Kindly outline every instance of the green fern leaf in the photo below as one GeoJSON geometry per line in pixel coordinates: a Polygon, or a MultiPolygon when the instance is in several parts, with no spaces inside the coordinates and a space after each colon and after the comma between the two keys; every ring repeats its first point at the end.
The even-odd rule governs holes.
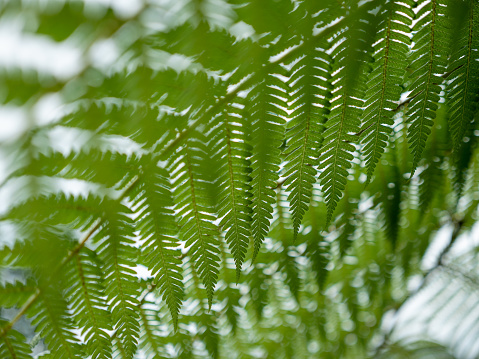
{"type": "Polygon", "coordinates": [[[425,5],[417,12],[416,17],[421,20],[416,22],[412,40],[414,44],[411,56],[411,66],[414,72],[411,76],[412,81],[408,114],[409,120],[408,137],[413,156],[412,174],[416,169],[426,144],[426,140],[431,131],[431,127],[436,114],[437,104],[440,98],[441,84],[444,79],[440,76],[446,68],[447,52],[446,46],[448,42],[447,38],[446,23],[444,16],[444,6],[440,0],[432,0],[425,5]]]}
{"type": "Polygon", "coordinates": [[[295,299],[299,304],[299,296],[302,283],[301,284],[301,279],[299,275],[299,267],[294,257],[289,254],[291,252],[291,248],[287,248],[282,252],[284,252],[282,257],[279,263],[285,276],[285,282],[295,299]]]}
{"type": "Polygon", "coordinates": [[[349,134],[357,132],[359,128],[360,107],[362,106],[362,101],[347,94],[341,74],[339,70],[333,78],[333,83],[336,82],[340,87],[333,94],[334,97],[331,102],[331,112],[326,124],[326,129],[323,135],[324,137],[319,166],[321,172],[319,176],[327,205],[327,217],[326,221],[328,224],[347,183],[348,169],[351,168],[354,157],[355,146],[349,141],[350,137],[349,134]]]}
{"type": "Polygon", "coordinates": [[[259,321],[263,316],[263,311],[268,302],[268,290],[270,283],[270,279],[268,275],[264,273],[263,266],[256,264],[254,264],[249,276],[249,280],[248,282],[252,305],[259,321]]]}
{"type": "Polygon", "coordinates": [[[219,336],[217,328],[216,319],[214,313],[209,313],[203,312],[200,316],[198,321],[201,327],[200,335],[199,336],[205,344],[207,350],[210,355],[213,359],[219,359],[219,336]]]}
{"type": "Polygon", "coordinates": [[[82,333],[87,344],[86,351],[93,359],[110,358],[112,354],[111,339],[109,335],[106,331],[111,330],[111,319],[107,309],[107,304],[104,299],[103,278],[96,254],[88,248],[83,248],[72,260],[67,267],[67,275],[68,281],[71,285],[68,289],[66,294],[69,298],[77,325],[82,329],[82,333]]]}
{"type": "MultiPolygon", "coordinates": [[[[27,341],[24,335],[16,330],[12,329],[8,333],[2,334],[0,331],[0,357],[8,359],[29,359],[33,358],[31,346],[27,344],[27,341]]],[[[0,328],[4,327],[7,323],[0,319],[0,328]]]]}
{"type": "Polygon", "coordinates": [[[185,239],[189,254],[197,266],[199,275],[206,289],[209,304],[211,307],[214,289],[218,279],[220,257],[219,259],[218,237],[219,233],[217,226],[213,223],[216,219],[213,202],[207,194],[212,192],[207,188],[212,185],[205,180],[213,170],[205,165],[206,153],[204,137],[197,133],[196,138],[189,140],[181,150],[179,159],[171,165],[175,188],[175,198],[177,214],[180,219],[181,236],[185,239]],[[199,140],[198,136],[204,140],[199,140]]]}
{"type": "Polygon", "coordinates": [[[333,85],[330,115],[326,122],[321,151],[319,168],[320,172],[319,178],[327,205],[327,214],[326,222],[329,223],[347,182],[348,171],[352,166],[355,151],[354,138],[359,130],[363,104],[363,97],[365,89],[365,51],[372,40],[370,38],[373,27],[377,20],[372,19],[368,11],[372,3],[351,11],[351,15],[346,18],[350,24],[336,38],[331,54],[333,65],[332,85],[333,85]],[[361,16],[367,16],[369,22],[360,20],[361,16]]]}
{"type": "Polygon", "coordinates": [[[236,278],[238,282],[242,265],[244,261],[249,241],[251,216],[250,203],[250,179],[248,172],[250,146],[245,143],[244,124],[244,119],[231,108],[231,112],[217,117],[218,124],[213,127],[214,136],[212,140],[213,150],[219,166],[217,173],[216,185],[219,189],[218,198],[218,212],[221,219],[220,225],[225,232],[225,238],[235,261],[236,269],[236,278]]]}
{"type": "MultiPolygon", "coordinates": [[[[286,190],[290,192],[288,199],[290,203],[293,219],[294,236],[296,239],[303,216],[309,205],[312,195],[313,185],[316,181],[319,150],[321,146],[323,129],[329,105],[329,75],[331,71],[329,57],[322,49],[318,49],[318,42],[310,35],[303,39],[303,56],[296,60],[292,69],[292,75],[290,81],[293,100],[289,107],[293,109],[286,133],[287,148],[286,163],[284,168],[285,184],[286,190]]],[[[302,20],[310,24],[314,21],[302,20]]]]}
{"type": "Polygon", "coordinates": [[[281,107],[286,108],[284,101],[287,95],[284,83],[273,75],[269,75],[254,88],[248,103],[251,104],[251,127],[250,141],[252,148],[251,164],[252,170],[251,176],[252,180],[252,220],[251,229],[254,241],[253,260],[257,255],[262,243],[269,230],[273,209],[272,205],[275,201],[275,190],[279,176],[278,172],[281,159],[281,152],[280,147],[283,142],[285,120],[280,116],[284,113],[281,107]]]}
{"type": "Polygon", "coordinates": [[[162,359],[166,357],[165,352],[162,341],[163,338],[156,334],[155,329],[159,324],[158,318],[158,312],[155,303],[151,302],[145,299],[140,303],[139,310],[141,320],[142,334],[140,340],[140,349],[143,349],[145,352],[153,354],[148,358],[157,359],[162,359]]]}
{"type": "Polygon", "coordinates": [[[138,216],[136,223],[141,237],[144,241],[143,252],[147,265],[155,279],[154,285],[157,285],[170,311],[175,326],[177,326],[179,312],[183,296],[183,289],[181,269],[181,261],[178,257],[182,254],[178,249],[179,243],[176,237],[178,230],[172,208],[174,204],[167,172],[165,169],[158,167],[157,162],[150,156],[146,156],[141,159],[141,172],[139,176],[139,185],[134,188],[130,195],[133,201],[134,209],[138,216]]]}
{"type": "Polygon", "coordinates": [[[469,135],[472,121],[478,107],[479,97],[479,56],[478,52],[479,44],[479,5],[473,1],[467,1],[468,9],[462,26],[458,29],[459,35],[456,34],[457,40],[455,47],[456,51],[451,55],[452,62],[450,66],[450,72],[453,77],[447,84],[446,91],[447,91],[449,107],[449,126],[453,143],[454,151],[459,152],[461,146],[464,145],[464,136],[469,135]]]}
{"type": "Polygon", "coordinates": [[[427,163],[424,169],[419,175],[420,182],[419,189],[419,196],[420,216],[421,220],[427,212],[434,199],[439,195],[444,188],[445,184],[446,171],[443,166],[448,154],[452,152],[452,146],[447,124],[447,106],[441,105],[438,109],[437,114],[430,138],[429,144],[424,152],[424,157],[427,163]]]}
{"type": "Polygon", "coordinates": [[[138,254],[135,245],[132,219],[128,216],[132,214],[129,208],[112,200],[103,200],[102,205],[102,226],[93,238],[99,245],[98,254],[104,264],[103,271],[105,278],[105,292],[109,305],[113,326],[116,331],[116,336],[122,346],[127,357],[131,358],[137,350],[139,334],[138,312],[136,308],[138,304],[139,285],[136,273],[133,269],[138,254]]]}
{"type": "Polygon", "coordinates": [[[353,243],[353,235],[356,228],[354,224],[354,213],[357,209],[358,204],[358,200],[355,201],[355,203],[351,203],[351,193],[350,185],[354,182],[349,182],[345,189],[344,194],[344,199],[340,205],[339,212],[341,213],[341,217],[336,220],[335,225],[340,232],[337,241],[339,245],[339,252],[340,258],[343,258],[353,243]]]}
{"type": "Polygon", "coordinates": [[[10,177],[31,176],[46,176],[70,179],[75,179],[102,184],[108,187],[111,187],[121,182],[127,182],[132,179],[134,173],[137,168],[136,157],[113,152],[103,151],[93,148],[88,151],[78,152],[73,152],[66,156],[62,153],[56,152],[45,154],[40,154],[30,163],[14,172],[10,177]]]}
{"type": "MultiPolygon", "coordinates": [[[[36,287],[32,283],[24,284],[20,282],[8,283],[8,282],[3,285],[0,285],[0,307],[7,308],[15,306],[19,307],[23,305],[36,291],[36,287]]],[[[0,261],[6,265],[7,261],[0,261]]],[[[0,260],[3,258],[0,254],[0,260]]]]}
{"type": "Polygon", "coordinates": [[[40,290],[39,299],[33,305],[28,315],[35,315],[32,321],[36,331],[40,333],[45,340],[51,355],[52,359],[68,358],[69,359],[84,357],[79,344],[73,332],[74,327],[67,309],[67,304],[59,290],[47,285],[43,285],[40,290]]]}
{"type": "Polygon", "coordinates": [[[369,181],[380,158],[388,142],[388,137],[392,129],[394,113],[402,91],[401,87],[406,70],[407,62],[406,56],[410,40],[407,35],[410,31],[411,22],[414,15],[409,4],[402,2],[393,2],[386,5],[380,14],[381,20],[379,24],[378,40],[374,46],[374,58],[373,69],[368,78],[365,106],[366,108],[363,115],[363,127],[362,141],[364,145],[364,152],[367,168],[367,176],[369,181]]]}

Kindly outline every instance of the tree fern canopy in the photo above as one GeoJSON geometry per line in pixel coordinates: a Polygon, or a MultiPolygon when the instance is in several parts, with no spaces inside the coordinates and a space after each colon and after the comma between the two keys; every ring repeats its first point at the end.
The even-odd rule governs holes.
{"type": "Polygon", "coordinates": [[[475,358],[479,356],[477,298],[477,217],[479,201],[479,2],[475,0],[162,0],[0,0],[0,327],[0,358],[142,358],[475,358]]]}

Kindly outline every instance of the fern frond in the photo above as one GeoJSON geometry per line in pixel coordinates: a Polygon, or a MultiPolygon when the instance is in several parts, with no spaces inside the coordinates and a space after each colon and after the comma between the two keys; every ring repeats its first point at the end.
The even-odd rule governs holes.
{"type": "Polygon", "coordinates": [[[40,333],[45,340],[51,355],[52,359],[66,358],[71,359],[77,358],[79,359],[84,357],[80,346],[78,340],[73,333],[74,327],[67,309],[67,304],[62,296],[61,292],[54,288],[47,285],[42,285],[40,292],[39,298],[33,305],[29,313],[30,316],[35,315],[32,321],[36,331],[40,333]]]}
{"type": "Polygon", "coordinates": [[[393,2],[386,5],[379,15],[381,18],[377,40],[374,46],[374,59],[373,68],[368,78],[365,105],[362,128],[363,128],[362,139],[367,170],[368,182],[374,173],[375,167],[388,143],[388,136],[392,130],[394,110],[396,109],[402,90],[402,86],[407,65],[406,55],[408,51],[410,26],[414,15],[409,4],[404,2],[393,2]]]}
{"type": "Polygon", "coordinates": [[[468,10],[465,15],[466,21],[462,21],[462,26],[457,29],[460,34],[456,34],[455,52],[451,56],[450,72],[453,77],[447,84],[446,89],[449,107],[449,126],[453,143],[454,151],[459,152],[461,146],[464,145],[464,138],[470,129],[475,113],[478,108],[479,94],[479,55],[478,51],[479,45],[479,7],[476,1],[467,1],[468,10]]]}
{"type": "MultiPolygon", "coordinates": [[[[338,87],[333,91],[333,98],[331,101],[331,112],[325,126],[324,138],[320,158],[320,163],[319,167],[321,172],[319,176],[327,205],[327,215],[326,222],[329,223],[339,200],[345,188],[349,169],[351,168],[354,157],[353,153],[356,149],[354,145],[349,141],[350,134],[358,132],[361,113],[360,108],[363,104],[362,100],[348,94],[349,89],[345,88],[346,82],[342,75],[343,68],[339,68],[333,77],[333,84],[338,87]]],[[[359,83],[363,82],[364,74],[360,72],[358,82],[359,83]]],[[[341,53],[337,53],[336,56],[341,56],[341,53]]]]}
{"type": "Polygon", "coordinates": [[[244,261],[249,241],[251,216],[250,201],[250,189],[249,163],[247,159],[250,155],[250,145],[245,142],[245,119],[230,106],[230,112],[226,112],[217,118],[217,124],[211,128],[215,136],[211,139],[212,145],[212,150],[219,165],[216,176],[216,185],[219,190],[218,197],[218,212],[221,219],[220,226],[225,232],[225,238],[235,262],[237,275],[235,280],[239,280],[242,265],[244,261]]]}
{"type": "Polygon", "coordinates": [[[311,236],[308,240],[306,251],[306,255],[310,261],[312,270],[313,270],[316,281],[320,290],[323,290],[327,279],[328,273],[327,265],[329,264],[330,260],[329,256],[330,246],[328,242],[324,241],[318,241],[318,235],[316,234],[311,236]]]}
{"type": "Polygon", "coordinates": [[[400,207],[402,191],[401,192],[402,181],[402,177],[398,167],[396,148],[392,148],[388,154],[388,165],[382,166],[379,169],[380,172],[378,178],[379,195],[376,199],[377,202],[381,203],[385,222],[385,230],[387,237],[391,242],[394,249],[396,244],[400,227],[399,222],[401,211],[400,207]]]}
{"type": "Polygon", "coordinates": [[[196,300],[190,304],[190,311],[194,309],[194,317],[197,324],[197,335],[203,342],[209,355],[213,358],[218,358],[219,352],[219,337],[216,318],[217,314],[214,309],[212,311],[209,298],[204,297],[204,292],[199,289],[200,280],[198,268],[197,264],[191,260],[186,263],[185,275],[188,279],[186,284],[187,292],[191,295],[196,297],[196,300]]]}
{"type": "Polygon", "coordinates": [[[370,10],[374,3],[370,2],[355,9],[350,9],[350,14],[346,18],[348,26],[338,33],[332,46],[332,83],[333,87],[330,104],[330,114],[326,122],[321,151],[319,169],[320,173],[319,177],[327,208],[326,222],[329,223],[347,182],[348,170],[351,168],[355,150],[355,137],[359,131],[366,80],[365,67],[366,55],[373,40],[371,39],[378,21],[378,16],[373,16],[370,10]]]}
{"type": "Polygon", "coordinates": [[[272,204],[276,202],[275,190],[279,176],[278,172],[281,161],[281,152],[280,147],[283,143],[284,127],[283,111],[281,107],[286,108],[285,100],[287,95],[284,82],[270,74],[252,90],[248,103],[252,105],[248,110],[251,116],[250,141],[252,148],[251,164],[252,170],[251,176],[252,180],[251,184],[253,197],[251,206],[252,210],[252,220],[251,229],[254,241],[253,260],[257,256],[260,246],[269,230],[273,209],[272,204]]]}
{"type": "Polygon", "coordinates": [[[25,167],[20,168],[13,173],[10,177],[31,176],[43,176],[56,177],[68,179],[77,179],[96,183],[111,187],[121,182],[127,182],[132,179],[134,173],[137,169],[137,164],[138,158],[114,152],[104,151],[94,148],[88,151],[76,152],[66,155],[58,152],[54,152],[46,154],[40,154],[25,167]]]}
{"type": "Polygon", "coordinates": [[[303,56],[296,60],[292,70],[290,82],[293,100],[290,106],[293,110],[286,133],[287,149],[286,162],[284,167],[285,185],[286,190],[290,192],[288,199],[290,203],[293,219],[294,236],[296,239],[303,216],[309,205],[312,195],[312,188],[316,180],[319,151],[321,146],[323,129],[329,105],[329,79],[331,70],[329,57],[322,49],[318,48],[318,42],[311,37],[303,39],[303,56]]]}
{"type": "Polygon", "coordinates": [[[214,223],[216,219],[213,202],[209,195],[211,191],[208,187],[212,185],[205,180],[213,170],[204,162],[207,160],[205,142],[200,140],[196,137],[189,140],[181,150],[179,158],[171,165],[175,188],[174,190],[176,206],[176,212],[180,220],[179,224],[181,229],[180,235],[185,239],[189,254],[196,265],[200,276],[206,289],[209,303],[211,307],[214,290],[218,277],[220,260],[219,255],[218,240],[219,232],[217,227],[214,223]]]}
{"type": "Polygon", "coordinates": [[[413,71],[412,79],[409,108],[407,114],[410,125],[408,129],[408,138],[413,155],[412,174],[416,169],[426,144],[426,140],[431,131],[430,129],[433,124],[440,97],[441,85],[443,81],[442,75],[447,65],[447,51],[446,47],[448,43],[446,27],[446,20],[444,16],[444,6],[440,0],[431,0],[419,10],[416,16],[418,20],[413,28],[414,34],[412,40],[414,44],[410,60],[413,71]]]}
{"type": "MultiPolygon", "coordinates": [[[[7,333],[0,337],[0,357],[8,359],[29,359],[33,358],[32,348],[27,343],[27,341],[24,335],[16,330],[12,329],[7,333]]],[[[5,326],[7,323],[0,319],[0,328],[5,326]]]]}
{"type": "Polygon", "coordinates": [[[161,342],[162,338],[156,334],[155,327],[159,325],[158,316],[158,312],[155,303],[148,301],[150,300],[143,299],[139,306],[139,310],[141,321],[142,334],[140,338],[140,348],[151,354],[152,355],[147,357],[154,359],[162,359],[166,357],[166,356],[162,347],[163,343],[161,342]]]}
{"type": "MultiPolygon", "coordinates": [[[[274,238],[278,238],[283,248],[278,257],[278,263],[280,270],[285,277],[285,282],[291,293],[299,304],[299,291],[302,284],[299,275],[299,267],[295,258],[298,256],[296,247],[292,245],[294,239],[291,228],[291,222],[284,204],[285,195],[280,187],[277,191],[277,198],[276,213],[271,234],[274,238]]],[[[275,257],[271,256],[269,257],[272,259],[275,257]]]]}
{"type": "Polygon", "coordinates": [[[289,254],[292,249],[288,248],[283,251],[283,255],[279,262],[280,265],[285,275],[285,283],[291,292],[291,293],[299,304],[299,296],[302,283],[299,273],[300,270],[295,258],[289,254]]]}
{"type": "Polygon", "coordinates": [[[100,197],[92,195],[85,198],[70,196],[68,197],[63,194],[56,195],[40,196],[19,204],[12,208],[8,213],[7,218],[16,221],[24,223],[26,218],[33,222],[34,221],[53,226],[69,225],[75,228],[83,229],[88,227],[103,214],[101,209],[102,200],[100,197]]]}
{"type": "Polygon", "coordinates": [[[136,273],[133,269],[136,265],[135,261],[139,252],[135,246],[132,218],[130,218],[132,213],[129,208],[113,200],[105,200],[102,204],[102,226],[94,237],[94,241],[98,243],[98,255],[104,265],[103,270],[105,278],[105,291],[111,314],[112,322],[117,338],[121,344],[128,358],[132,357],[136,351],[138,343],[139,333],[138,312],[136,308],[138,304],[139,285],[136,273]]]}
{"type": "Polygon", "coordinates": [[[354,221],[355,213],[357,210],[359,200],[352,198],[350,184],[353,184],[353,182],[348,182],[344,192],[344,198],[339,208],[339,212],[341,213],[341,217],[336,220],[335,223],[336,228],[340,231],[337,241],[339,245],[339,254],[340,258],[343,258],[353,243],[352,239],[356,227],[353,221],[354,221]]]}
{"type": "MultiPolygon", "coordinates": [[[[15,306],[19,307],[23,305],[28,299],[31,295],[35,293],[36,289],[33,283],[29,283],[25,284],[17,281],[13,283],[6,283],[0,286],[0,308],[7,308],[15,306]]],[[[6,261],[1,261],[1,262],[6,264],[6,261]]],[[[0,254],[0,260],[2,257],[0,254]]]]}
{"type": "Polygon", "coordinates": [[[178,320],[178,315],[183,297],[183,290],[181,264],[179,257],[181,253],[178,248],[179,242],[176,236],[178,231],[173,209],[173,200],[167,171],[159,167],[156,161],[150,156],[145,156],[141,161],[141,172],[139,176],[138,184],[131,192],[130,196],[133,202],[134,210],[138,216],[136,220],[136,225],[144,242],[142,248],[147,265],[155,279],[154,283],[158,288],[170,311],[176,328],[178,320]]]}
{"type": "Polygon", "coordinates": [[[67,266],[67,272],[66,276],[70,285],[66,294],[69,298],[76,323],[81,329],[86,342],[86,351],[93,359],[110,358],[112,354],[111,339],[107,331],[111,330],[111,319],[107,310],[108,306],[104,299],[103,276],[95,253],[87,248],[83,248],[67,266]]]}

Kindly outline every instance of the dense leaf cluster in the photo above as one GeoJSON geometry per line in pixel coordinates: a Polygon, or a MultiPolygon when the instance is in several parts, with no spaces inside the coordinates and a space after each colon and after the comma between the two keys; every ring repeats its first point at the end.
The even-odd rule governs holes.
{"type": "Polygon", "coordinates": [[[401,351],[437,350],[447,357],[443,348],[427,342],[397,347],[389,343],[391,335],[380,330],[385,311],[402,306],[409,297],[407,281],[414,274],[428,275],[446,263],[442,254],[433,269],[424,273],[420,263],[437,229],[453,226],[449,250],[460,233],[473,227],[479,198],[479,160],[477,115],[479,99],[479,3],[475,0],[338,1],[334,0],[228,0],[137,1],[130,11],[112,2],[10,0],[0,3],[0,20],[19,27],[19,43],[33,37],[55,51],[63,46],[79,50],[78,65],[69,75],[31,63],[10,63],[0,70],[0,101],[3,107],[20,109],[24,125],[13,138],[5,138],[0,145],[5,173],[1,190],[4,199],[0,245],[0,358],[190,358],[194,357],[277,358],[354,358],[401,355],[401,351]],[[42,103],[62,104],[54,117],[41,114],[42,103]]]}

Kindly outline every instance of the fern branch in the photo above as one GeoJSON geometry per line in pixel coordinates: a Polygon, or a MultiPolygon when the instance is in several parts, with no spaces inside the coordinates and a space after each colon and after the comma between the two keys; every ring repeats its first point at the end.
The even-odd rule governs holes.
{"type": "Polygon", "coordinates": [[[317,48],[318,44],[313,38],[305,38],[304,55],[296,61],[292,69],[293,74],[290,79],[293,100],[291,106],[293,106],[292,119],[288,124],[288,129],[286,133],[287,149],[286,163],[284,169],[285,183],[286,189],[291,192],[288,197],[293,215],[294,238],[297,237],[302,219],[311,199],[313,186],[316,180],[319,151],[321,145],[323,128],[329,105],[329,73],[331,72],[329,56],[321,49],[317,48]]]}
{"type": "MultiPolygon", "coordinates": [[[[59,272],[64,265],[74,258],[77,254],[84,246],[88,240],[89,240],[102,224],[101,220],[98,220],[86,234],[82,238],[74,249],[70,251],[68,255],[62,260],[58,268],[54,272],[55,274],[59,272]]],[[[1,339],[13,326],[29,309],[35,302],[39,298],[40,292],[38,289],[37,292],[31,296],[27,302],[20,310],[15,317],[11,320],[1,329],[0,334],[1,339]]],[[[118,202],[122,201],[126,196],[134,187],[138,179],[139,178],[134,178],[127,187],[124,191],[117,199],[118,202]]]]}
{"type": "Polygon", "coordinates": [[[414,72],[412,76],[413,80],[411,87],[412,91],[408,114],[410,125],[408,131],[408,137],[413,156],[413,164],[411,174],[412,175],[417,167],[426,143],[427,136],[431,133],[430,128],[433,123],[441,89],[442,78],[438,74],[444,73],[447,57],[445,45],[448,41],[444,38],[448,32],[444,29],[444,21],[442,18],[443,4],[438,0],[433,0],[421,8],[416,16],[421,18],[414,26],[415,33],[412,40],[414,44],[412,56],[412,65],[414,72]]]}
{"type": "Polygon", "coordinates": [[[279,166],[281,162],[279,146],[283,143],[284,127],[283,112],[281,108],[285,107],[284,99],[287,94],[284,83],[269,73],[254,89],[250,99],[252,120],[249,131],[250,141],[252,148],[251,164],[252,170],[251,175],[252,179],[251,183],[253,196],[251,205],[252,215],[251,229],[254,241],[253,261],[257,255],[263,241],[269,230],[273,209],[272,204],[276,202],[274,188],[279,178],[279,166]]]}
{"type": "MultiPolygon", "coordinates": [[[[182,150],[180,159],[171,164],[172,172],[174,179],[177,215],[181,218],[180,224],[181,234],[185,239],[189,254],[193,260],[197,262],[199,274],[206,289],[209,305],[211,306],[215,286],[218,278],[219,252],[217,241],[217,228],[213,223],[216,219],[213,208],[210,189],[212,184],[206,180],[212,170],[207,164],[207,159],[205,145],[200,139],[190,139],[182,150]],[[177,166],[181,160],[182,168],[177,166]]],[[[201,138],[199,132],[197,136],[201,138]]]]}
{"type": "Polygon", "coordinates": [[[373,69],[369,77],[367,87],[365,109],[363,119],[362,141],[364,145],[364,152],[366,161],[368,181],[372,178],[375,168],[387,144],[388,137],[392,129],[394,110],[401,94],[401,87],[407,64],[404,54],[408,51],[409,39],[406,34],[410,32],[410,25],[414,15],[410,7],[404,3],[395,2],[387,5],[380,15],[383,19],[379,25],[381,29],[378,34],[378,41],[375,46],[373,69]]]}
{"type": "Polygon", "coordinates": [[[478,62],[479,58],[477,51],[479,44],[477,28],[479,24],[479,8],[476,2],[470,2],[467,3],[469,7],[467,20],[460,29],[460,33],[458,41],[456,45],[456,51],[452,56],[453,61],[451,66],[454,70],[449,71],[449,74],[454,74],[454,78],[447,85],[446,89],[450,106],[449,111],[449,125],[452,135],[454,152],[459,153],[460,148],[464,144],[463,139],[470,127],[477,108],[477,103],[479,99],[479,66],[478,62]]]}
{"type": "Polygon", "coordinates": [[[249,241],[251,214],[249,206],[250,202],[250,183],[251,179],[248,173],[249,161],[245,159],[250,156],[250,147],[245,141],[245,120],[240,114],[234,113],[234,109],[230,105],[230,112],[226,112],[217,118],[218,124],[212,126],[212,132],[215,134],[211,140],[215,156],[219,165],[216,176],[216,186],[220,189],[218,195],[218,212],[221,219],[220,225],[225,232],[225,237],[235,261],[237,278],[238,282],[242,265],[244,261],[249,241]]]}
{"type": "Polygon", "coordinates": [[[138,215],[136,222],[141,236],[145,241],[143,247],[145,249],[143,254],[146,260],[148,268],[152,271],[161,293],[171,313],[175,327],[178,321],[178,314],[183,296],[183,290],[181,268],[181,259],[178,255],[178,249],[179,243],[176,237],[178,231],[177,226],[172,208],[174,204],[167,171],[159,167],[156,162],[149,155],[141,159],[141,174],[139,178],[139,186],[133,190],[131,196],[135,211],[138,215]]]}

